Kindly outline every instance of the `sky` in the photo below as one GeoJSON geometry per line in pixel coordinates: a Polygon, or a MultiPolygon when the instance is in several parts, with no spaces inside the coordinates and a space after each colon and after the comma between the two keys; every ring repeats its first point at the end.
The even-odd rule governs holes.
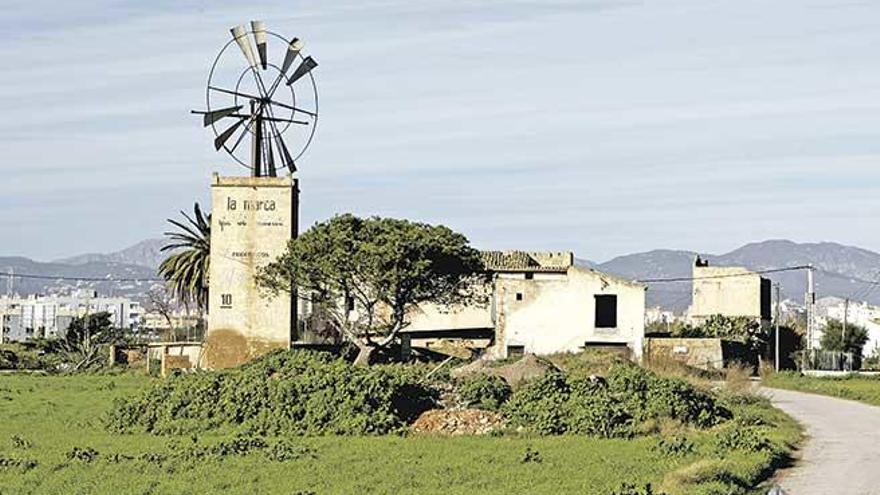
{"type": "Polygon", "coordinates": [[[315,70],[321,115],[313,144],[300,161],[301,229],[337,213],[391,216],[449,225],[483,249],[572,250],[581,258],[603,261],[621,254],[666,247],[721,254],[747,242],[773,238],[840,242],[880,251],[880,58],[880,2],[851,0],[457,1],[388,0],[382,1],[89,1],[5,0],[0,16],[0,104],[6,117],[0,121],[0,253],[46,260],[87,252],[110,252],[166,231],[165,220],[208,200],[211,174],[240,175],[246,172],[212,147],[212,135],[189,110],[203,108],[206,78],[214,56],[229,39],[229,27],[262,18],[270,30],[301,39],[320,66],[315,70]]]}

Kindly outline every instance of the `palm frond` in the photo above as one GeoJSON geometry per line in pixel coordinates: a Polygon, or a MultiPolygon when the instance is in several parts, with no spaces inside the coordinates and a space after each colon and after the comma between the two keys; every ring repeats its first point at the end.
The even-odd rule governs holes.
{"type": "Polygon", "coordinates": [[[162,261],[159,267],[159,273],[166,281],[178,300],[186,305],[193,304],[202,309],[207,309],[208,293],[208,281],[210,246],[210,214],[205,215],[199,205],[195,203],[193,217],[181,212],[186,222],[168,219],[168,222],[180,230],[163,233],[171,242],[162,247],[162,251],[176,251],[162,261]]]}

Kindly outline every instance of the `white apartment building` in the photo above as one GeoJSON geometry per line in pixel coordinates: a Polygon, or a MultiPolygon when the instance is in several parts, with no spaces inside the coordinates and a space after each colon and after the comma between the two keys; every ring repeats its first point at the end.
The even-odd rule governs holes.
{"type": "Polygon", "coordinates": [[[110,316],[114,326],[118,328],[136,328],[139,324],[143,312],[139,302],[123,297],[99,297],[95,291],[78,291],[69,295],[54,295],[0,296],[0,343],[13,342],[20,342],[42,337],[49,338],[63,336],[73,318],[92,313],[107,312],[110,316]]]}

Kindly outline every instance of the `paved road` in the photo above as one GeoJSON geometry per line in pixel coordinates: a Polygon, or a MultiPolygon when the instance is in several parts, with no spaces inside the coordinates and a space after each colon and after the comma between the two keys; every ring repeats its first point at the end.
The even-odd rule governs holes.
{"type": "Polygon", "coordinates": [[[856,402],[804,393],[764,388],[764,392],[769,395],[775,405],[789,414],[805,426],[808,438],[795,466],[780,473],[777,480],[788,495],[820,495],[835,494],[858,495],[880,495],[880,407],[871,406],[856,402]]]}

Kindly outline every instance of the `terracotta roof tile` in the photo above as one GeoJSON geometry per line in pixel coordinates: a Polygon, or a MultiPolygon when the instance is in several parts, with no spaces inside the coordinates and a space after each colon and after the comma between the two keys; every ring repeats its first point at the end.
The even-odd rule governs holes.
{"type": "Polygon", "coordinates": [[[522,251],[482,251],[484,265],[486,266],[487,270],[499,272],[566,272],[570,266],[566,265],[542,265],[533,257],[528,252],[522,251]]]}

